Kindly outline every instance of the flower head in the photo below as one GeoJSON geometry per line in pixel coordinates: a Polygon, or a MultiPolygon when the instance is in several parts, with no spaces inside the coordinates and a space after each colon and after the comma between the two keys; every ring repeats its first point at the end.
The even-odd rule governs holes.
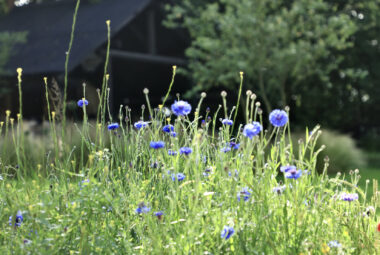
{"type": "Polygon", "coordinates": [[[108,125],[108,130],[114,130],[118,128],[119,128],[119,124],[117,123],[112,123],[108,125]]]}
{"type": "Polygon", "coordinates": [[[222,122],[223,125],[227,125],[232,126],[233,125],[233,121],[229,119],[223,119],[222,122]]]}
{"type": "Polygon", "coordinates": [[[221,238],[227,240],[235,233],[234,228],[229,226],[224,226],[223,230],[221,232],[221,238]]]}
{"type": "Polygon", "coordinates": [[[285,177],[289,179],[295,179],[295,180],[302,176],[302,170],[297,170],[296,168],[292,168],[294,169],[289,170],[286,172],[285,173],[285,177]]]}
{"type": "Polygon", "coordinates": [[[193,150],[191,149],[193,148],[187,147],[181,147],[179,151],[181,155],[187,155],[191,154],[193,150]]]}
{"type": "Polygon", "coordinates": [[[150,143],[150,147],[154,149],[157,149],[164,148],[165,144],[165,142],[161,141],[151,141],[150,143]]]}
{"type": "Polygon", "coordinates": [[[139,121],[134,123],[134,127],[139,130],[139,129],[144,128],[148,125],[148,123],[143,121],[139,121]]]}
{"type": "Polygon", "coordinates": [[[154,215],[157,216],[158,219],[161,220],[163,215],[164,215],[163,211],[157,211],[159,212],[155,212],[154,215]]]}
{"type": "Polygon", "coordinates": [[[251,139],[255,136],[257,135],[262,131],[262,127],[260,123],[258,122],[254,122],[251,124],[246,124],[244,127],[243,131],[243,135],[251,139]]]}
{"type": "Polygon", "coordinates": [[[231,141],[229,145],[230,145],[230,147],[236,150],[238,150],[240,146],[240,143],[238,143],[231,141]]]}
{"type": "Polygon", "coordinates": [[[168,151],[168,155],[173,156],[177,155],[178,153],[179,152],[169,149],[168,151]]]}
{"type": "MultiPolygon", "coordinates": [[[[23,217],[21,211],[18,211],[16,215],[14,226],[16,227],[20,227],[22,222],[23,222],[23,217]]],[[[9,218],[9,225],[12,226],[13,224],[12,220],[13,218],[11,215],[9,218]]]]}
{"type": "Polygon", "coordinates": [[[171,177],[173,181],[178,180],[176,181],[181,181],[185,179],[186,176],[182,173],[177,173],[176,175],[174,174],[173,173],[171,177]]]}
{"type": "Polygon", "coordinates": [[[227,152],[231,151],[231,148],[229,147],[223,147],[222,149],[221,147],[221,152],[227,153],[227,152]]]}
{"type": "Polygon", "coordinates": [[[240,201],[242,196],[244,201],[248,201],[251,195],[252,190],[247,187],[243,188],[240,192],[237,193],[237,197],[238,201],[240,201]]]}
{"type": "Polygon", "coordinates": [[[174,126],[169,124],[167,125],[165,125],[162,129],[164,132],[169,133],[174,131],[174,126]]]}
{"type": "Polygon", "coordinates": [[[148,213],[151,209],[151,208],[146,206],[145,203],[141,202],[143,203],[140,203],[135,211],[138,214],[144,213],[148,213]]]}
{"type": "Polygon", "coordinates": [[[168,133],[170,134],[170,136],[175,137],[177,136],[177,133],[173,131],[173,132],[168,133]]]}
{"type": "Polygon", "coordinates": [[[176,101],[171,105],[171,109],[174,114],[178,116],[183,116],[188,115],[191,111],[191,106],[188,102],[181,100],[180,101],[176,101]]]}
{"type": "Polygon", "coordinates": [[[281,127],[285,125],[288,121],[288,117],[287,113],[283,110],[276,109],[271,112],[269,116],[269,119],[272,125],[276,127],[281,127]]]}
{"type": "Polygon", "coordinates": [[[273,188],[272,190],[273,192],[278,194],[279,195],[283,193],[286,187],[285,185],[281,186],[278,186],[273,188]]]}
{"type": "Polygon", "coordinates": [[[350,202],[354,200],[358,200],[358,198],[359,198],[357,193],[344,193],[346,192],[342,193],[340,197],[341,199],[341,200],[345,201],[349,201],[350,202]]]}
{"type": "Polygon", "coordinates": [[[291,170],[296,170],[296,166],[290,165],[286,165],[288,166],[282,166],[280,167],[280,171],[285,173],[291,170]]]}
{"type": "Polygon", "coordinates": [[[334,240],[332,242],[331,240],[328,244],[329,247],[332,248],[338,248],[342,246],[338,241],[334,240]]]}
{"type": "Polygon", "coordinates": [[[87,106],[89,102],[88,103],[88,99],[87,101],[84,97],[83,99],[78,100],[77,104],[79,107],[83,107],[83,105],[87,106]]]}
{"type": "Polygon", "coordinates": [[[212,172],[212,168],[206,168],[204,172],[203,171],[203,176],[208,177],[212,172]]]}

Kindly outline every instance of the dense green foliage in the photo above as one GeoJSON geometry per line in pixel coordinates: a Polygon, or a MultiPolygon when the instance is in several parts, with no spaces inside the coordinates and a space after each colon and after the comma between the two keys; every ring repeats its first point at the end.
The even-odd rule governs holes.
{"type": "MultiPolygon", "coordinates": [[[[378,62],[380,55],[379,47],[380,0],[351,1],[331,1],[323,0],[313,1],[297,0],[265,1],[239,0],[235,1],[215,0],[202,1],[182,0],[168,7],[169,15],[167,25],[174,27],[180,26],[188,29],[193,42],[186,52],[190,60],[188,73],[194,80],[195,85],[193,91],[209,89],[216,86],[223,86],[235,93],[238,82],[237,70],[246,72],[246,87],[255,90],[268,109],[289,104],[295,113],[295,124],[318,124],[347,132],[352,132],[356,135],[363,135],[380,125],[375,115],[378,110],[379,81],[378,62]]],[[[379,133],[377,129],[372,133],[379,133]]]]}

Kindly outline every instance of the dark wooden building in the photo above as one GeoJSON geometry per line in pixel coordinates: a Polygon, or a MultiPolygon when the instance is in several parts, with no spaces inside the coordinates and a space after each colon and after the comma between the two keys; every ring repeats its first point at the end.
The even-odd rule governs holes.
{"type": "MultiPolygon", "coordinates": [[[[94,3],[82,0],[78,13],[74,40],[68,68],[69,72],[68,99],[75,103],[82,95],[82,84],[87,83],[86,90],[89,98],[96,98],[96,88],[100,88],[103,74],[106,49],[107,35],[106,20],[111,20],[111,44],[109,72],[111,76],[110,85],[112,89],[112,106],[114,110],[118,110],[120,104],[138,107],[144,102],[142,91],[145,87],[149,88],[152,101],[156,105],[165,93],[171,80],[172,65],[184,66],[186,62],[184,55],[184,51],[189,42],[188,36],[185,31],[167,29],[162,24],[165,15],[163,7],[165,1],[143,0],[104,0],[94,3]]],[[[18,106],[16,84],[16,67],[23,67],[24,115],[28,118],[40,118],[43,114],[45,107],[43,77],[48,77],[50,85],[53,77],[63,89],[65,58],[69,43],[74,9],[76,0],[62,0],[60,1],[46,1],[40,4],[30,4],[20,7],[14,7],[10,13],[0,18],[0,31],[7,31],[11,32],[26,31],[27,35],[27,43],[16,45],[6,66],[7,73],[0,78],[0,88],[11,84],[11,93],[3,95],[0,104],[1,109],[13,109],[14,113],[18,106]]],[[[174,92],[184,91],[189,83],[183,78],[177,77],[174,92]]]]}

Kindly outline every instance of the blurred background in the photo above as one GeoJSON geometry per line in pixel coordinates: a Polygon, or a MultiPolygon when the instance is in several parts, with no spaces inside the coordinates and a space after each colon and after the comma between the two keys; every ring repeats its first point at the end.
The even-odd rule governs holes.
{"type": "MultiPolygon", "coordinates": [[[[207,103],[213,112],[221,102],[220,91],[226,89],[230,106],[236,103],[240,79],[239,72],[244,71],[243,95],[248,88],[255,93],[261,103],[265,116],[273,109],[291,106],[291,125],[297,139],[301,139],[305,126],[311,129],[319,123],[324,131],[320,142],[327,145],[324,155],[330,158],[332,171],[346,170],[362,167],[364,178],[377,177],[377,171],[380,167],[380,45],[380,0],[233,0],[82,0],[78,14],[73,47],[69,63],[69,117],[75,120],[81,115],[76,106],[76,101],[84,96],[82,84],[86,83],[86,98],[91,102],[97,102],[96,88],[100,88],[103,76],[107,37],[106,20],[110,19],[112,28],[109,73],[110,73],[111,107],[116,114],[121,105],[131,107],[137,115],[145,101],[141,89],[149,87],[152,104],[157,106],[165,94],[171,79],[173,65],[179,66],[172,94],[181,93],[181,97],[195,103],[202,91],[208,92],[207,103]]],[[[40,123],[47,119],[43,77],[48,77],[48,84],[54,109],[59,112],[62,93],[66,52],[69,44],[75,0],[0,0],[0,119],[4,117],[6,108],[16,112],[18,108],[16,68],[23,67],[24,114],[26,119],[40,123]]],[[[96,114],[96,104],[89,104],[90,117],[96,114]]],[[[243,97],[239,114],[243,112],[245,101],[243,97]]]]}

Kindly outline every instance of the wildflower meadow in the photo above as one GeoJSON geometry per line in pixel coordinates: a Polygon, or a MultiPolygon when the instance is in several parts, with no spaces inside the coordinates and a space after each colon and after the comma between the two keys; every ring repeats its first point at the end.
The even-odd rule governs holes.
{"type": "MultiPolygon", "coordinates": [[[[318,155],[324,148],[315,146],[321,133],[320,126],[305,130],[303,139],[294,145],[291,138],[290,108],[278,109],[268,112],[263,111],[254,93],[250,91],[242,92],[244,74],[240,72],[239,98],[229,98],[226,92],[221,92],[221,104],[212,111],[206,105],[207,93],[201,93],[196,104],[185,100],[179,95],[170,97],[176,71],[174,65],[172,82],[160,105],[152,105],[149,100],[149,90],[143,89],[147,104],[133,114],[130,108],[121,105],[119,113],[110,112],[108,82],[110,78],[105,69],[103,82],[97,103],[87,100],[85,86],[83,88],[83,98],[78,98],[77,110],[84,117],[76,125],[65,120],[65,107],[62,113],[52,112],[47,99],[49,127],[41,147],[28,146],[28,138],[23,131],[22,96],[22,69],[17,69],[20,104],[19,113],[6,112],[6,118],[0,122],[1,155],[0,160],[1,177],[0,184],[0,254],[377,254],[379,244],[377,206],[379,202],[376,180],[368,181],[364,190],[357,186],[361,174],[357,169],[346,176],[339,173],[334,176],[327,176],[329,163],[326,159],[322,173],[316,170],[318,155]],[[97,105],[98,113],[95,120],[88,119],[86,108],[91,104],[97,105]],[[245,101],[244,117],[237,117],[241,99],[245,101]],[[71,125],[77,137],[74,146],[67,127],[71,125]],[[366,195],[369,189],[374,189],[372,198],[366,195]],[[56,117],[59,113],[64,117],[60,122],[56,117]]],[[[46,77],[41,91],[48,98],[46,77]]]]}

